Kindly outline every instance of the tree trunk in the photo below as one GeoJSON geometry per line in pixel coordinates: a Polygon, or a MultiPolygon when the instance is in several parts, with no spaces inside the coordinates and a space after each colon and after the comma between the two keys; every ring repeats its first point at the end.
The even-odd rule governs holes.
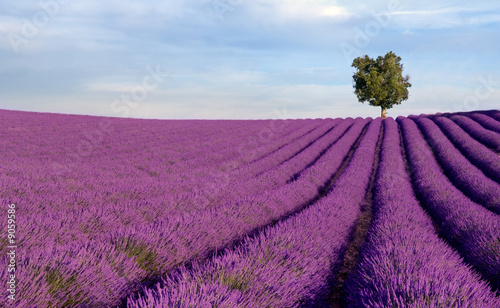
{"type": "Polygon", "coordinates": [[[381,117],[382,119],[386,119],[386,108],[382,107],[381,108],[381,117]]]}

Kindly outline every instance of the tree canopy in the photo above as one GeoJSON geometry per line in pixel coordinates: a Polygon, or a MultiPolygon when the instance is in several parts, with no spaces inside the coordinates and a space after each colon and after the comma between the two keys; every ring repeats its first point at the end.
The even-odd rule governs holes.
{"type": "Polygon", "coordinates": [[[357,69],[353,76],[355,92],[359,101],[363,103],[367,101],[370,105],[382,108],[382,118],[386,118],[386,110],[391,108],[395,105],[401,104],[401,102],[408,99],[409,93],[408,88],[411,86],[409,74],[403,77],[402,73],[403,69],[403,65],[401,62],[401,58],[391,51],[384,56],[380,56],[375,60],[366,55],[363,57],[359,57],[353,60],[352,66],[357,69]]]}

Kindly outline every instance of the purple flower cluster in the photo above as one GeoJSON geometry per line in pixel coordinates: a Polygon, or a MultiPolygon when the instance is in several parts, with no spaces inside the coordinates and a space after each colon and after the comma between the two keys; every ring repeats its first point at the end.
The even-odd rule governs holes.
{"type": "Polygon", "coordinates": [[[463,258],[479,272],[496,288],[500,287],[500,220],[497,214],[472,201],[453,185],[442,171],[433,154],[417,126],[411,119],[399,117],[398,121],[401,126],[414,186],[417,196],[437,224],[441,235],[460,253],[463,258]]]}
{"type": "Polygon", "coordinates": [[[421,207],[414,193],[402,154],[398,126],[392,118],[387,118],[384,122],[384,133],[380,155],[380,161],[374,186],[373,210],[374,214],[372,225],[363,248],[357,269],[349,278],[346,284],[345,307],[496,307],[500,305],[500,301],[490,290],[488,285],[464,263],[460,256],[442,240],[438,236],[430,218],[421,207]]]}

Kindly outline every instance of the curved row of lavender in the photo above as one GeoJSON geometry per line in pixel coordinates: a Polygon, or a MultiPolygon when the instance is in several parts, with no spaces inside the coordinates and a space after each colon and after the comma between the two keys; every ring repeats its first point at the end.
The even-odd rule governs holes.
{"type": "Polygon", "coordinates": [[[450,118],[463,128],[469,134],[478,141],[492,149],[498,153],[500,153],[500,134],[485,128],[481,125],[469,117],[460,115],[452,115],[450,118]]]}
{"type": "Polygon", "coordinates": [[[346,282],[345,307],[495,307],[500,306],[500,300],[470,267],[464,264],[462,258],[438,236],[430,218],[421,207],[414,193],[403,157],[399,135],[398,125],[391,117],[384,120],[384,135],[381,147],[379,165],[374,186],[373,213],[373,220],[356,269],[346,282]]]}
{"type": "Polygon", "coordinates": [[[145,295],[128,301],[128,307],[281,307],[296,307],[300,304],[316,305],[328,293],[329,279],[332,273],[331,269],[340,268],[343,254],[364,200],[373,169],[375,151],[382,121],[378,119],[371,122],[367,131],[353,155],[351,160],[326,197],[294,216],[262,232],[256,238],[247,238],[243,244],[225,252],[223,256],[215,258],[204,264],[196,263],[189,269],[183,268],[157,285],[144,291],[145,295]]]}
{"type": "Polygon", "coordinates": [[[418,197],[439,227],[440,233],[461,255],[471,265],[495,288],[500,288],[500,220],[499,216],[480,205],[472,201],[453,185],[442,171],[426,141],[421,134],[415,122],[407,118],[398,117],[397,121],[401,125],[405,146],[408,156],[414,188],[418,197]]]}
{"type": "Polygon", "coordinates": [[[487,129],[500,133],[500,122],[491,117],[486,114],[476,113],[470,113],[469,117],[477,122],[487,129]]]}
{"type": "Polygon", "coordinates": [[[480,113],[485,114],[491,117],[500,122],[500,111],[498,110],[491,110],[487,111],[484,111],[480,113]]]}
{"type": "Polygon", "coordinates": [[[451,120],[445,117],[432,117],[431,119],[434,121],[453,143],[470,162],[483,171],[485,175],[496,181],[498,183],[500,183],[500,162],[498,155],[463,131],[463,129],[451,120]]]}
{"type": "Polygon", "coordinates": [[[455,186],[456,186],[466,195],[472,200],[484,206],[494,212],[500,215],[500,185],[486,176],[483,172],[473,165],[462,154],[444,134],[434,122],[427,118],[421,117],[414,117],[413,120],[417,123],[429,144],[433,150],[434,155],[439,162],[444,172],[455,186]]]}

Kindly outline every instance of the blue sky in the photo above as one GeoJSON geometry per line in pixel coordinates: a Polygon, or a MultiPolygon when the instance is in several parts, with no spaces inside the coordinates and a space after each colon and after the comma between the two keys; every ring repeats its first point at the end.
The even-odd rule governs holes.
{"type": "Polygon", "coordinates": [[[74,0],[0,1],[0,109],[144,118],[178,119],[201,118],[247,119],[272,118],[378,117],[381,109],[358,102],[352,88],[352,59],[366,54],[374,58],[391,50],[402,57],[406,74],[411,75],[410,99],[388,111],[388,116],[481,109],[498,109],[500,105],[500,3],[489,1],[409,1],[401,0],[379,1],[223,0],[116,1],[74,0]]]}

